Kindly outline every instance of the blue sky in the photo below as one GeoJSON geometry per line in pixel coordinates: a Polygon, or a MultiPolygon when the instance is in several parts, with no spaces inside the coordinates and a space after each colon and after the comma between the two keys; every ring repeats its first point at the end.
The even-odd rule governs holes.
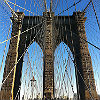
{"type": "MultiPolygon", "coordinates": [[[[42,6],[42,0],[8,0],[11,2],[8,2],[11,7],[13,8],[16,12],[18,8],[20,12],[21,11],[25,13],[25,15],[29,16],[32,15],[30,16],[36,15],[34,16],[41,15],[43,14],[41,13],[45,10],[38,6],[42,6]],[[11,3],[15,3],[16,1],[16,5],[19,5],[20,7],[17,6],[13,7],[15,6],[11,3]],[[34,12],[34,14],[32,13],[27,12],[29,11],[34,12]],[[28,10],[28,11],[21,9],[24,8],[28,10]],[[21,6],[22,8],[20,8],[21,6]]],[[[87,40],[100,48],[100,38],[99,40],[100,34],[100,30],[99,30],[95,15],[92,5],[90,5],[86,11],[86,13],[85,15],[87,18],[85,25],[86,32],[87,36],[87,40]]],[[[32,68],[34,69],[32,74],[32,70],[31,73],[30,78],[34,75],[37,80],[37,85],[42,78],[43,77],[41,73],[42,73],[43,69],[43,54],[41,48],[34,42],[30,47],[28,50],[29,52],[31,63],[32,68]],[[41,69],[39,72],[40,77],[39,75],[38,77],[38,71],[40,67],[41,69]],[[36,52],[38,51],[39,53],[36,52]],[[35,54],[32,54],[33,53],[35,54]],[[41,63],[38,63],[39,62],[41,63]]],[[[11,15],[11,11],[10,10],[7,6],[2,4],[3,0],[0,0],[0,42],[5,41],[3,40],[7,39],[7,35],[10,28],[10,32],[9,37],[11,37],[11,31],[10,22],[12,26],[12,24],[10,20],[11,15]]],[[[97,91],[100,95],[100,89],[99,91],[100,85],[100,72],[99,74],[100,66],[100,51],[90,45],[87,46],[89,46],[89,50],[91,57],[93,66],[94,74],[96,82],[97,87],[97,91]]],[[[61,77],[59,76],[58,75],[59,79],[61,78],[63,76],[64,68],[65,67],[62,62],[65,61],[67,64],[68,57],[68,53],[63,51],[65,47],[64,46],[62,42],[57,48],[55,52],[55,60],[56,58],[54,65],[56,69],[57,67],[58,72],[57,72],[58,74],[60,70],[62,70],[61,75],[62,73],[61,77]],[[63,66],[63,68],[59,67],[61,68],[59,70],[58,66],[63,66]],[[62,58],[63,56],[63,59],[59,59],[62,58]],[[58,50],[58,55],[57,53],[58,50]],[[59,63],[56,62],[58,61],[59,63]],[[66,59],[66,62],[65,60],[66,59]]],[[[67,3],[69,8],[74,2],[74,0],[60,0],[57,7],[55,11],[55,15],[56,15],[65,9],[67,9],[67,3]]],[[[89,0],[83,0],[78,4],[77,3],[76,8],[77,12],[78,10],[82,11],[86,6],[88,4],[89,0]]],[[[24,57],[24,61],[25,61],[23,64],[22,79],[23,77],[27,67],[31,65],[29,63],[28,60],[28,54],[26,53],[24,57]]],[[[98,19],[100,23],[100,6],[99,8],[100,1],[98,0],[93,0],[93,1],[98,18],[98,19]]],[[[68,69],[69,71],[70,69],[70,65],[73,70],[71,70],[72,72],[71,71],[73,78],[73,83],[75,92],[76,92],[75,77],[74,70],[74,66],[72,62],[70,62],[68,69]]],[[[6,43],[2,43],[4,44],[0,44],[0,66],[2,61],[3,55],[3,53],[6,43]]],[[[71,16],[75,10],[75,6],[71,8],[70,7],[69,12],[67,11],[61,14],[62,15],[68,16],[68,12],[71,16]]],[[[5,63],[6,56],[5,57],[3,62],[3,66],[0,75],[0,82],[2,82],[3,72],[4,67],[5,63]]],[[[47,8],[49,11],[50,5],[50,0],[47,0],[47,8]]],[[[9,41],[8,40],[7,45],[6,53],[5,55],[7,55],[9,45],[9,41]]],[[[24,88],[23,85],[22,86],[23,89],[21,89],[23,95],[25,89],[28,87],[24,88]]],[[[56,4],[57,0],[55,0],[54,5],[55,3],[54,7],[56,7],[56,4]]],[[[39,92],[42,88],[38,87],[37,86],[39,92]]],[[[59,80],[59,81],[57,84],[59,83],[61,87],[61,81],[59,80]]],[[[71,97],[72,92],[69,88],[70,94],[71,97]]],[[[28,76],[30,71],[30,70],[28,70],[28,76]]],[[[25,84],[25,79],[23,83],[21,84],[24,84],[25,84]]],[[[42,86],[42,82],[40,82],[41,85],[39,86],[42,86]]],[[[78,0],[75,0],[75,2],[78,2],[78,0]]],[[[57,89],[59,85],[56,85],[57,89]]],[[[31,91],[30,87],[28,91],[31,91]]],[[[27,81],[29,79],[27,78],[26,78],[27,81]]],[[[67,81],[67,79],[64,80],[67,81]]],[[[69,48],[68,50],[70,51],[69,48]]],[[[56,75],[55,77],[57,77],[56,75]]],[[[62,84],[64,84],[63,82],[62,84]]],[[[35,91],[37,91],[36,89],[35,91]]],[[[35,93],[34,95],[36,95],[35,93]]],[[[70,76],[70,73],[69,74],[70,76]]]]}

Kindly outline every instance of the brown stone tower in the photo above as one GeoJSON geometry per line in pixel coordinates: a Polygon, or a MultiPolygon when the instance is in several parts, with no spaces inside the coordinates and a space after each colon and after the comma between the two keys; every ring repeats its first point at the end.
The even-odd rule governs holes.
{"type": "Polygon", "coordinates": [[[54,38],[53,27],[53,23],[54,13],[52,13],[46,12],[48,13],[44,13],[45,20],[46,20],[44,24],[45,24],[44,31],[45,29],[44,34],[44,47],[43,51],[44,55],[44,62],[43,60],[44,64],[43,77],[43,94],[45,99],[45,97],[49,99],[50,99],[54,97],[54,44],[55,46],[54,40],[55,36],[54,38]]]}
{"type": "Polygon", "coordinates": [[[74,28],[76,29],[73,34],[74,38],[73,36],[73,42],[74,50],[73,54],[74,54],[76,66],[75,67],[76,71],[77,85],[77,89],[79,88],[78,92],[79,96],[79,100],[98,100],[98,96],[96,90],[94,76],[93,71],[91,58],[88,47],[87,39],[85,29],[85,24],[84,24],[86,20],[86,17],[84,17],[85,13],[81,12],[77,12],[73,14],[75,22],[75,25],[73,25],[73,29],[74,28]]]}
{"type": "Polygon", "coordinates": [[[15,13],[19,16],[18,17],[17,19],[15,16],[11,18],[12,22],[13,22],[12,29],[11,37],[13,37],[10,41],[9,49],[7,55],[5,65],[3,77],[3,81],[1,82],[4,82],[1,88],[1,93],[0,91],[1,97],[1,99],[0,100],[11,100],[12,96],[13,81],[15,80],[13,80],[15,76],[14,75],[14,70],[16,70],[16,67],[18,55],[18,48],[20,39],[20,35],[22,26],[22,20],[24,16],[24,13],[19,12],[15,13]]]}
{"type": "Polygon", "coordinates": [[[20,12],[15,13],[19,16],[17,21],[15,18],[12,18],[13,22],[12,31],[12,37],[16,35],[18,35],[16,37],[11,39],[9,49],[6,60],[6,64],[5,66],[3,80],[5,80],[5,78],[13,67],[14,67],[17,61],[18,61],[17,66],[16,64],[15,76],[13,70],[12,72],[2,86],[1,91],[2,96],[2,100],[10,100],[12,91],[13,89],[13,98],[15,98],[19,88],[21,84],[20,80],[21,76],[22,67],[23,61],[23,54],[28,47],[31,42],[32,45],[33,39],[37,42],[43,51],[44,56],[43,59],[44,66],[43,69],[43,98],[51,99],[54,98],[54,52],[56,48],[62,41],[67,45],[68,45],[74,57],[74,61],[76,74],[77,90],[79,100],[98,100],[98,98],[96,90],[94,77],[93,72],[91,57],[89,53],[88,46],[85,29],[85,25],[84,24],[86,19],[83,12],[74,12],[72,16],[54,16],[54,13],[47,12],[42,15],[44,16],[24,16],[24,14],[20,12]],[[34,29],[31,27],[37,26],[35,25],[40,24],[34,29]],[[19,34],[21,30],[25,34],[19,34]],[[31,30],[26,31],[28,27],[31,30]],[[38,33],[38,30],[41,34],[42,35],[36,33],[38,33]],[[12,83],[14,83],[13,87],[12,83]],[[12,77],[16,76],[15,77],[15,78],[12,77]]]}

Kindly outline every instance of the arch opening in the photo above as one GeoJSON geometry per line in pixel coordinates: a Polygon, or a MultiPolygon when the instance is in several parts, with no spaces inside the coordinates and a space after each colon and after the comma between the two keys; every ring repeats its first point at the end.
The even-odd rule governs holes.
{"type": "Polygon", "coordinates": [[[42,50],[39,45],[35,42],[33,42],[26,52],[24,56],[23,65],[22,72],[21,83],[20,98],[28,99],[32,99],[39,98],[39,99],[43,97],[43,54],[42,50]]]}
{"type": "Polygon", "coordinates": [[[71,60],[73,60],[73,56],[69,47],[63,42],[61,42],[57,47],[55,50],[54,57],[55,57],[54,62],[54,85],[55,89],[54,87],[55,95],[54,93],[56,99],[57,98],[62,98],[64,99],[73,98],[73,96],[77,95],[76,84],[75,70],[73,61],[71,60]]]}

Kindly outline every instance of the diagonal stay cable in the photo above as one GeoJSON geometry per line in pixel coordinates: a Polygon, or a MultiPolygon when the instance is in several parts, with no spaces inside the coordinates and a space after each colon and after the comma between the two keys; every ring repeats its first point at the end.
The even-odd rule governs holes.
{"type": "Polygon", "coordinates": [[[90,1],[87,5],[83,11],[84,12],[85,12],[87,8],[88,8],[91,3],[92,3],[92,5],[96,18],[99,29],[100,31],[100,26],[99,22],[95,8],[93,2],[93,0],[90,0],[90,1]]]}
{"type": "Polygon", "coordinates": [[[56,15],[59,15],[68,10],[74,6],[82,1],[83,0],[79,0],[79,1],[75,3],[66,9],[56,15]]]}
{"type": "MultiPolygon", "coordinates": [[[[4,3],[6,2],[2,1],[0,3],[1,4],[0,7],[1,8],[2,7],[4,11],[5,9],[5,12],[1,11],[2,13],[2,14],[6,12],[7,14],[5,15],[10,15],[11,14],[11,10],[7,8],[10,8],[4,3]]],[[[1,10],[2,9],[0,9],[0,10],[1,10]]]]}
{"type": "MultiPolygon", "coordinates": [[[[16,4],[8,0],[6,1],[9,2],[9,3],[14,5],[24,10],[25,11],[29,12],[30,13],[34,14],[35,13],[30,10],[26,9],[25,10],[25,6],[24,8],[19,5],[16,4]]],[[[41,10],[37,3],[35,1],[35,0],[34,1],[38,7],[40,10],[41,10]]],[[[36,13],[36,15],[37,15],[37,14],[36,13]]]]}
{"type": "MultiPolygon", "coordinates": [[[[79,70],[77,68],[77,70],[83,81],[89,92],[91,93],[90,89],[89,88],[85,83],[85,81],[81,74],[79,70]]],[[[77,65],[69,54],[68,49],[67,51],[69,56],[75,65],[76,68],[77,66],[77,65]]],[[[93,96],[91,94],[91,99],[93,100],[93,96]]],[[[86,41],[84,42],[90,43],[88,41],[84,39],[86,41]]],[[[93,46],[92,42],[91,45],[93,46]]],[[[76,34],[75,34],[75,35],[79,36],[76,34]]],[[[64,28],[64,27],[63,26],[63,28],[64,28]]],[[[74,34],[74,33],[73,32],[73,34],[74,34]]],[[[83,39],[83,38],[82,37],[82,39],[83,39]]],[[[94,44],[94,46],[95,46],[95,45],[94,44]]],[[[66,48],[66,47],[65,46],[65,48],[66,48]]]]}
{"type": "Polygon", "coordinates": [[[42,7],[40,8],[44,10],[44,6],[43,6],[41,1],[40,0],[36,0],[39,2],[39,8],[42,7]]]}
{"type": "MultiPolygon", "coordinates": [[[[2,62],[0,68],[0,74],[1,72],[4,59],[7,46],[7,41],[6,43],[3,55],[2,62]]],[[[11,22],[10,25],[7,38],[8,39],[11,27],[11,22]]]]}
{"type": "Polygon", "coordinates": [[[7,0],[3,0],[5,4],[6,2],[7,5],[10,9],[13,15],[14,14],[18,19],[18,16],[8,3],[7,0]]]}
{"type": "Polygon", "coordinates": [[[1,85],[3,85],[7,79],[14,69],[15,67],[24,55],[30,46],[33,42],[36,37],[39,33],[40,29],[36,35],[35,35],[33,39],[30,43],[28,47],[27,47],[22,55],[18,60],[17,62],[11,70],[5,79],[2,83],[1,85]]]}
{"type": "MultiPolygon", "coordinates": [[[[92,43],[83,38],[79,36],[75,33],[73,32],[74,35],[80,38],[92,46],[99,50],[100,50],[100,48],[92,43]]],[[[63,25],[62,27],[64,28],[63,25]]]]}
{"type": "MultiPolygon", "coordinates": [[[[57,0],[57,4],[56,2],[55,8],[53,8],[53,11],[56,11],[58,5],[60,1],[58,0],[57,0]]],[[[53,7],[54,7],[54,6],[53,5],[53,7]]]]}
{"type": "Polygon", "coordinates": [[[47,14],[47,7],[46,0],[42,0],[44,1],[45,11],[47,14]]]}
{"type": "Polygon", "coordinates": [[[99,22],[96,11],[92,0],[91,0],[93,8],[96,18],[99,29],[100,31],[100,26],[99,22]]]}
{"type": "Polygon", "coordinates": [[[10,4],[14,4],[13,5],[18,7],[24,10],[33,14],[35,12],[31,12],[31,11],[24,8],[8,0],[6,1],[10,3],[10,4]]]}
{"type": "Polygon", "coordinates": [[[90,1],[86,6],[83,11],[84,12],[85,12],[87,8],[88,8],[91,3],[91,0],[90,1]]]}
{"type": "Polygon", "coordinates": [[[83,38],[79,36],[73,32],[73,34],[80,38],[92,46],[99,50],[100,50],[100,48],[99,47],[95,45],[83,38]]]}
{"type": "MultiPolygon", "coordinates": [[[[81,77],[88,91],[91,93],[91,91],[90,90],[89,87],[85,84],[85,81],[79,70],[77,69],[77,70],[81,78],[81,77]]],[[[71,56],[69,56],[71,59],[75,66],[75,67],[77,67],[77,65],[75,62],[72,58],[71,56]]],[[[91,99],[94,100],[92,95],[91,95],[91,99]]],[[[69,55],[68,49],[67,52],[68,52],[68,55],[69,55]]],[[[64,45],[65,46],[65,45],[64,45]]],[[[65,48],[66,48],[66,47],[65,48]]]]}
{"type": "MultiPolygon", "coordinates": [[[[29,31],[30,30],[34,29],[35,28],[41,24],[42,24],[47,20],[44,20],[44,21],[28,29],[20,33],[22,34],[29,31]]],[[[19,35],[16,35],[12,37],[8,39],[7,39],[4,41],[0,42],[0,44],[6,43],[5,42],[10,40],[18,36],[19,35]]]]}
{"type": "MultiPolygon", "coordinates": [[[[16,93],[15,100],[16,100],[17,97],[19,92],[20,92],[21,87],[19,87],[19,89],[18,89],[17,94],[16,93]]],[[[41,31],[41,28],[42,28],[42,31],[43,31],[43,28],[42,27],[44,27],[43,26],[39,29],[38,34],[41,31]]],[[[28,48],[25,50],[25,53],[26,53],[26,51],[28,51],[28,49],[31,44],[31,43],[29,45],[28,48]]],[[[31,70],[33,74],[33,70],[32,70],[31,64],[30,64],[31,70]]],[[[34,39],[32,40],[33,43],[34,39]]],[[[23,80],[21,82],[23,82],[23,80]]],[[[36,35],[38,35],[36,34],[36,35]]],[[[35,37],[36,37],[36,36],[35,37]]],[[[29,62],[30,63],[30,62],[29,62]]],[[[29,81],[30,82],[30,81],[29,81]]]]}
{"type": "MultiPolygon", "coordinates": [[[[74,95],[74,89],[73,89],[73,85],[69,76],[69,74],[68,74],[68,69],[67,69],[67,66],[65,70],[66,73],[67,73],[67,76],[71,86],[71,85],[72,91],[74,95]]],[[[69,59],[69,56],[68,56],[69,59]]],[[[69,63],[67,62],[67,63],[69,63]]],[[[66,66],[68,65],[68,64],[66,66]]]]}

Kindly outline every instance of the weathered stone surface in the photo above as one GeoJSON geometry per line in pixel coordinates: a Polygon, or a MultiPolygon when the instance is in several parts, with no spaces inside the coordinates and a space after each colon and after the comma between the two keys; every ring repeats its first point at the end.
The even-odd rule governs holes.
{"type": "MultiPolygon", "coordinates": [[[[11,100],[12,94],[11,95],[12,90],[12,86],[13,78],[14,70],[13,70],[12,69],[14,69],[14,68],[17,58],[18,50],[17,49],[18,41],[18,37],[20,36],[17,36],[13,38],[10,40],[10,43],[8,53],[6,59],[4,71],[3,78],[3,79],[2,83],[6,78],[8,76],[7,80],[4,82],[1,88],[1,92],[0,93],[1,93],[1,97],[2,99],[0,100],[11,100]],[[11,69],[13,71],[12,72],[11,71],[11,69]],[[11,73],[12,74],[8,74],[10,73],[11,72],[11,73]]],[[[11,37],[12,37],[19,34],[19,30],[21,30],[21,26],[19,26],[21,23],[21,21],[23,17],[23,13],[19,12],[17,12],[18,17],[19,15],[18,20],[15,21],[12,17],[13,26],[12,24],[13,29],[12,27],[12,33],[11,37]]]]}
{"type": "Polygon", "coordinates": [[[43,59],[44,65],[44,72],[43,72],[44,74],[43,77],[44,75],[43,79],[44,83],[43,81],[43,94],[45,99],[45,97],[49,99],[50,99],[54,97],[54,43],[53,39],[54,41],[53,26],[53,21],[52,17],[54,17],[49,14],[51,13],[47,13],[47,16],[45,17],[46,21],[44,24],[45,24],[45,28],[44,31],[45,29],[44,38],[44,51],[43,49],[44,57],[44,61],[43,59]]]}
{"type": "MultiPolygon", "coordinates": [[[[23,58],[22,55],[25,51],[25,50],[31,42],[33,40],[37,42],[40,46],[43,51],[44,56],[43,59],[44,63],[43,74],[43,96],[44,98],[48,98],[50,99],[54,97],[54,52],[56,48],[62,41],[68,45],[74,57],[74,61],[76,74],[77,90],[80,100],[93,100],[98,100],[98,98],[96,90],[94,77],[93,72],[91,57],[89,53],[88,47],[88,43],[85,41],[83,41],[88,39],[86,38],[85,25],[84,25],[86,18],[84,17],[84,13],[80,12],[74,12],[72,16],[54,16],[54,13],[50,14],[49,11],[45,17],[45,12],[43,16],[29,16],[25,16],[23,20],[22,28],[22,32],[25,31],[23,35],[22,33],[20,36],[19,46],[18,51],[16,51],[16,49],[17,41],[18,37],[12,39],[10,42],[9,50],[7,55],[6,62],[3,79],[3,81],[15,64],[15,61],[17,52],[18,52],[18,59],[21,57],[21,58],[17,65],[16,73],[15,77],[14,90],[14,97],[15,97],[19,88],[21,84],[20,80],[22,71],[23,58]],[[39,24],[35,29],[35,31],[33,27],[38,24],[39,24]],[[25,30],[29,29],[31,28],[33,28],[32,29],[28,31],[25,30]],[[41,35],[35,33],[38,33],[38,30],[41,35]],[[45,19],[45,23],[44,21],[45,19]]],[[[4,94],[2,98],[4,98],[7,96],[4,95],[9,94],[9,98],[8,96],[6,100],[10,100],[11,94],[12,82],[13,76],[13,72],[4,84],[2,85],[1,94],[4,94]]],[[[12,31],[12,36],[18,34],[18,29],[19,31],[18,25],[20,24],[13,22],[12,31]]]]}
{"type": "Polygon", "coordinates": [[[78,13],[74,13],[76,26],[75,28],[78,30],[76,30],[77,36],[78,37],[73,39],[74,49],[75,57],[76,65],[77,69],[76,67],[76,72],[78,76],[78,78],[77,82],[79,86],[79,91],[80,99],[83,100],[98,100],[98,98],[96,90],[94,77],[93,73],[92,62],[90,54],[88,48],[88,43],[85,41],[83,40],[87,40],[85,29],[84,23],[85,23],[86,18],[84,17],[84,13],[80,12],[76,12],[78,13]],[[75,43],[76,39],[78,39],[77,43],[76,41],[75,43]]]}

